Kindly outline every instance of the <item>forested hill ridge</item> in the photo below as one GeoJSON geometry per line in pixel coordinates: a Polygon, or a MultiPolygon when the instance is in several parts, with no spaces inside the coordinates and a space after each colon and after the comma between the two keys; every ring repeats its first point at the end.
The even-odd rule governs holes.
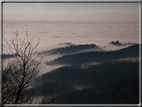
{"type": "Polygon", "coordinates": [[[112,61],[122,58],[130,58],[135,57],[133,58],[137,57],[138,59],[139,55],[139,44],[134,44],[136,45],[129,46],[129,47],[118,50],[110,51],[95,51],[85,52],[73,54],[67,55],[65,55],[53,60],[53,61],[48,62],[46,63],[50,65],[55,64],[85,64],[93,62],[99,63],[112,61]]]}

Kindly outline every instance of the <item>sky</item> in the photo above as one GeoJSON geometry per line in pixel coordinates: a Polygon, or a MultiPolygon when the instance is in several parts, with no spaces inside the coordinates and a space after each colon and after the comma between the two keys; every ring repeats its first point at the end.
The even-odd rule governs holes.
{"type": "Polygon", "coordinates": [[[139,4],[137,3],[4,3],[3,6],[3,17],[4,21],[104,21],[109,22],[107,21],[118,22],[126,22],[126,21],[130,22],[130,21],[134,22],[138,22],[139,20],[139,4]]]}

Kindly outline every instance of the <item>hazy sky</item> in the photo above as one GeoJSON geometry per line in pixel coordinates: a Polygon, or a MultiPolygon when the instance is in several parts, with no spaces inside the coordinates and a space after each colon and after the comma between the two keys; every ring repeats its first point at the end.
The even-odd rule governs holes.
{"type": "Polygon", "coordinates": [[[119,22],[119,21],[123,22],[130,21],[138,22],[139,20],[139,4],[137,3],[4,3],[3,6],[3,18],[5,22],[5,20],[26,21],[48,21],[52,20],[61,21],[111,21],[115,22],[115,21],[119,22]]]}

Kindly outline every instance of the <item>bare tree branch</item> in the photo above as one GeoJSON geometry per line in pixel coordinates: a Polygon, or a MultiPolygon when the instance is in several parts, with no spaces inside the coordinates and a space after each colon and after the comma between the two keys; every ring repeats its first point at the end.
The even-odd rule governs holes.
{"type": "MultiPolygon", "coordinates": [[[[14,103],[15,104],[28,103],[32,103],[33,101],[33,96],[34,90],[33,88],[36,82],[36,80],[35,78],[38,74],[41,69],[39,68],[40,62],[41,64],[42,58],[40,61],[36,61],[37,56],[38,57],[35,50],[39,44],[39,39],[38,41],[33,47],[32,43],[32,39],[29,39],[27,30],[26,33],[26,35],[23,40],[21,38],[18,31],[15,32],[15,38],[14,36],[9,44],[5,38],[4,39],[8,46],[11,53],[14,54],[15,54],[15,60],[11,62],[3,69],[2,74],[3,72],[2,85],[2,102],[5,104],[10,104],[14,103]]],[[[49,92],[44,96],[43,97],[43,103],[49,103],[51,99],[51,93],[49,92]]]]}

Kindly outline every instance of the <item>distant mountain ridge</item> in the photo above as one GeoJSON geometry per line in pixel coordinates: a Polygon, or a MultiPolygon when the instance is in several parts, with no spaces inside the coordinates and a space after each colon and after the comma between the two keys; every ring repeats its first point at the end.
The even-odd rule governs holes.
{"type": "Polygon", "coordinates": [[[79,52],[86,50],[90,50],[91,49],[95,51],[99,51],[103,50],[96,45],[94,44],[87,44],[81,45],[83,44],[79,45],[70,45],[65,47],[57,48],[47,51],[41,52],[38,54],[52,54],[50,55],[59,54],[57,53],[62,54],[67,54],[79,52]]]}
{"type": "Polygon", "coordinates": [[[53,61],[48,62],[46,63],[50,65],[55,64],[86,64],[92,62],[96,62],[100,63],[103,62],[107,62],[119,59],[120,58],[138,57],[139,57],[139,44],[134,44],[136,45],[129,46],[129,47],[118,50],[112,51],[98,51],[84,52],[75,54],[65,55],[53,60],[53,61]]]}
{"type": "Polygon", "coordinates": [[[117,46],[122,46],[129,45],[133,45],[137,43],[129,43],[131,42],[127,43],[121,43],[117,40],[118,41],[111,41],[110,44],[117,46]]]}
{"type": "Polygon", "coordinates": [[[16,54],[3,54],[0,56],[4,59],[11,58],[16,56],[16,54]]]}

